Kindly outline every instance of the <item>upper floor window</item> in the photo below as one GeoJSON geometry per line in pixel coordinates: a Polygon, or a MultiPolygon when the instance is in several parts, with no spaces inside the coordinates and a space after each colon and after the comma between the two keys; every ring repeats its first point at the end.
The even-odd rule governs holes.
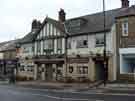
{"type": "Polygon", "coordinates": [[[57,39],[57,49],[62,49],[62,39],[60,38],[61,39],[57,39]]]}
{"type": "Polygon", "coordinates": [[[54,41],[51,39],[47,40],[45,40],[44,43],[44,52],[48,55],[52,54],[53,53],[54,45],[54,41]]]}
{"type": "Polygon", "coordinates": [[[70,27],[78,27],[82,24],[81,23],[80,19],[74,19],[76,20],[71,20],[69,23],[70,27]]]}
{"type": "Polygon", "coordinates": [[[67,48],[70,49],[71,49],[71,39],[68,39],[67,44],[67,48]]]}
{"type": "Polygon", "coordinates": [[[128,21],[124,21],[122,24],[122,36],[128,36],[128,21]]]}
{"type": "Polygon", "coordinates": [[[37,52],[40,52],[41,50],[41,44],[40,43],[42,42],[38,41],[37,44],[37,52]]]}
{"type": "Polygon", "coordinates": [[[57,52],[59,55],[62,51],[62,39],[60,38],[61,39],[57,39],[57,52]]]}
{"type": "Polygon", "coordinates": [[[95,44],[96,42],[96,47],[99,47],[104,46],[104,34],[97,34],[95,40],[96,40],[95,44]]]}
{"type": "Polygon", "coordinates": [[[44,45],[45,47],[45,49],[53,49],[53,44],[54,46],[53,40],[46,40],[44,45]]]}
{"type": "Polygon", "coordinates": [[[77,40],[77,48],[88,48],[88,40],[77,40]]]}

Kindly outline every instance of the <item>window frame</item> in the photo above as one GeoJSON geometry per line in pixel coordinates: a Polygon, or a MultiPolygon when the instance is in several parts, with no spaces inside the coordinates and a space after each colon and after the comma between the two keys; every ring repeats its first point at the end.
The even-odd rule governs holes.
{"type": "Polygon", "coordinates": [[[95,47],[100,47],[104,46],[104,34],[96,34],[95,37],[95,47]],[[102,41],[101,42],[101,40],[102,40],[102,41]]]}
{"type": "Polygon", "coordinates": [[[128,36],[129,30],[129,26],[128,28],[129,25],[127,20],[125,21],[123,21],[122,24],[122,36],[125,36],[123,37],[128,36]]]}
{"type": "Polygon", "coordinates": [[[76,48],[88,48],[88,39],[84,39],[84,40],[77,40],[77,43],[76,48]],[[84,41],[86,41],[87,44],[85,45],[84,46],[84,41]]]}

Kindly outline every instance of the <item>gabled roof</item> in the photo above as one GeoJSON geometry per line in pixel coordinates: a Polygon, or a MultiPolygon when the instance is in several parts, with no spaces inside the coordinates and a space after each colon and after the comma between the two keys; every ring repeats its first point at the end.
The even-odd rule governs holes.
{"type": "Polygon", "coordinates": [[[47,22],[51,23],[52,24],[57,28],[63,33],[64,33],[64,28],[63,24],[60,24],[60,22],[48,17],[46,17],[41,26],[42,27],[38,28],[40,29],[35,32],[30,32],[21,39],[19,43],[21,44],[24,43],[29,43],[33,42],[36,37],[43,28],[47,22]]]}
{"type": "Polygon", "coordinates": [[[38,30],[34,36],[34,39],[44,27],[47,22],[48,24],[48,22],[52,24],[57,28],[60,30],[58,31],[62,31],[60,32],[64,34],[65,32],[63,24],[60,23],[60,22],[49,17],[46,17],[41,26],[39,30],[38,30]]]}

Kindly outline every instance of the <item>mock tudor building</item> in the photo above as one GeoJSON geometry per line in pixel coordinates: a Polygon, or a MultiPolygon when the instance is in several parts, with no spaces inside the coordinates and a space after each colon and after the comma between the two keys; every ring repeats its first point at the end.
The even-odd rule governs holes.
{"type": "MultiPolygon", "coordinates": [[[[65,22],[65,13],[63,9],[61,9],[59,13],[59,20],[57,21],[48,17],[46,17],[40,28],[36,33],[34,36],[34,59],[35,67],[34,72],[36,73],[35,78],[35,79],[42,80],[50,80],[48,81],[57,80],[63,80],[64,77],[69,77],[73,79],[74,80],[87,79],[93,81],[98,80],[102,80],[103,78],[103,59],[104,61],[103,54],[104,37],[103,18],[103,13],[99,13],[91,15],[84,16],[67,20],[65,22]],[[66,42],[65,38],[68,34],[67,47],[67,61],[65,61],[66,49],[66,45],[65,47],[66,42]],[[99,18],[98,20],[95,18],[99,18]]],[[[115,61],[115,53],[116,53],[114,41],[115,37],[115,25],[113,25],[115,20],[115,16],[119,10],[120,9],[114,9],[116,10],[107,11],[106,14],[107,18],[107,22],[105,31],[107,35],[107,56],[108,64],[109,80],[115,80],[116,78],[116,70],[115,61]]]]}
{"type": "Polygon", "coordinates": [[[135,79],[134,72],[135,74],[135,27],[134,29],[135,25],[135,5],[134,5],[130,7],[129,6],[129,1],[127,0],[123,0],[124,4],[123,2],[123,8],[124,6],[123,10],[120,11],[116,18],[117,40],[117,49],[118,63],[117,63],[119,68],[118,69],[117,73],[118,75],[118,79],[121,80],[125,80],[134,81],[135,79]]]}
{"type": "Polygon", "coordinates": [[[35,70],[36,74],[37,72],[36,79],[53,81],[51,80],[61,80],[65,77],[68,77],[73,79],[74,80],[86,79],[92,81],[101,80],[103,79],[104,71],[103,65],[104,61],[103,54],[104,47],[103,49],[104,43],[104,32],[107,35],[106,40],[107,40],[106,45],[107,43],[107,52],[108,76],[109,74],[108,79],[111,80],[116,80],[116,58],[116,48],[115,37],[116,33],[115,26],[115,18],[116,14],[120,11],[117,9],[111,10],[106,12],[106,18],[107,20],[105,32],[104,31],[103,22],[104,17],[102,12],[90,15],[83,16],[76,18],[65,20],[65,13],[63,9],[61,9],[59,13],[59,19],[58,21],[47,17],[42,24],[40,29],[36,32],[34,39],[34,51],[35,49],[34,56],[35,70]],[[67,45],[65,38],[68,36],[67,41],[67,45]],[[66,48],[65,43],[67,46],[67,51],[66,48]],[[65,61],[65,58],[67,58],[67,61],[65,61]]]}
{"type": "Polygon", "coordinates": [[[56,80],[62,80],[63,74],[64,61],[65,45],[65,38],[64,27],[62,23],[66,20],[62,18],[61,19],[61,15],[65,15],[63,10],[62,9],[59,13],[59,21],[57,21],[48,17],[46,17],[46,18],[42,24],[41,28],[40,28],[35,37],[35,54],[34,61],[36,65],[35,70],[36,72],[37,70],[37,78],[35,79],[41,80],[45,80],[49,81],[56,80]]]}

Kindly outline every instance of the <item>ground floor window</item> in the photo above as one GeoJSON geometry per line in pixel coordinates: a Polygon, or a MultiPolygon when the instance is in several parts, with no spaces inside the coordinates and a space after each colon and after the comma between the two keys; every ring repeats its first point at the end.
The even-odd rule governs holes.
{"type": "Polygon", "coordinates": [[[28,65],[27,67],[27,71],[32,72],[34,71],[34,65],[28,65]]]}
{"type": "Polygon", "coordinates": [[[33,72],[34,70],[34,65],[20,65],[19,70],[23,72],[24,71],[33,72]]]}
{"type": "Polygon", "coordinates": [[[74,69],[73,66],[69,66],[69,73],[73,73],[74,69]]]}
{"type": "Polygon", "coordinates": [[[26,66],[22,65],[21,65],[19,69],[21,71],[25,71],[25,68],[24,67],[26,66]]]}
{"type": "Polygon", "coordinates": [[[62,71],[63,65],[61,64],[57,64],[57,74],[58,74],[62,75],[62,71]]]}
{"type": "Polygon", "coordinates": [[[88,66],[77,66],[78,73],[81,74],[88,74],[88,66]]]}
{"type": "Polygon", "coordinates": [[[120,73],[122,74],[126,74],[135,73],[135,55],[131,54],[133,55],[129,54],[125,54],[127,55],[121,55],[120,60],[120,73]]]}

